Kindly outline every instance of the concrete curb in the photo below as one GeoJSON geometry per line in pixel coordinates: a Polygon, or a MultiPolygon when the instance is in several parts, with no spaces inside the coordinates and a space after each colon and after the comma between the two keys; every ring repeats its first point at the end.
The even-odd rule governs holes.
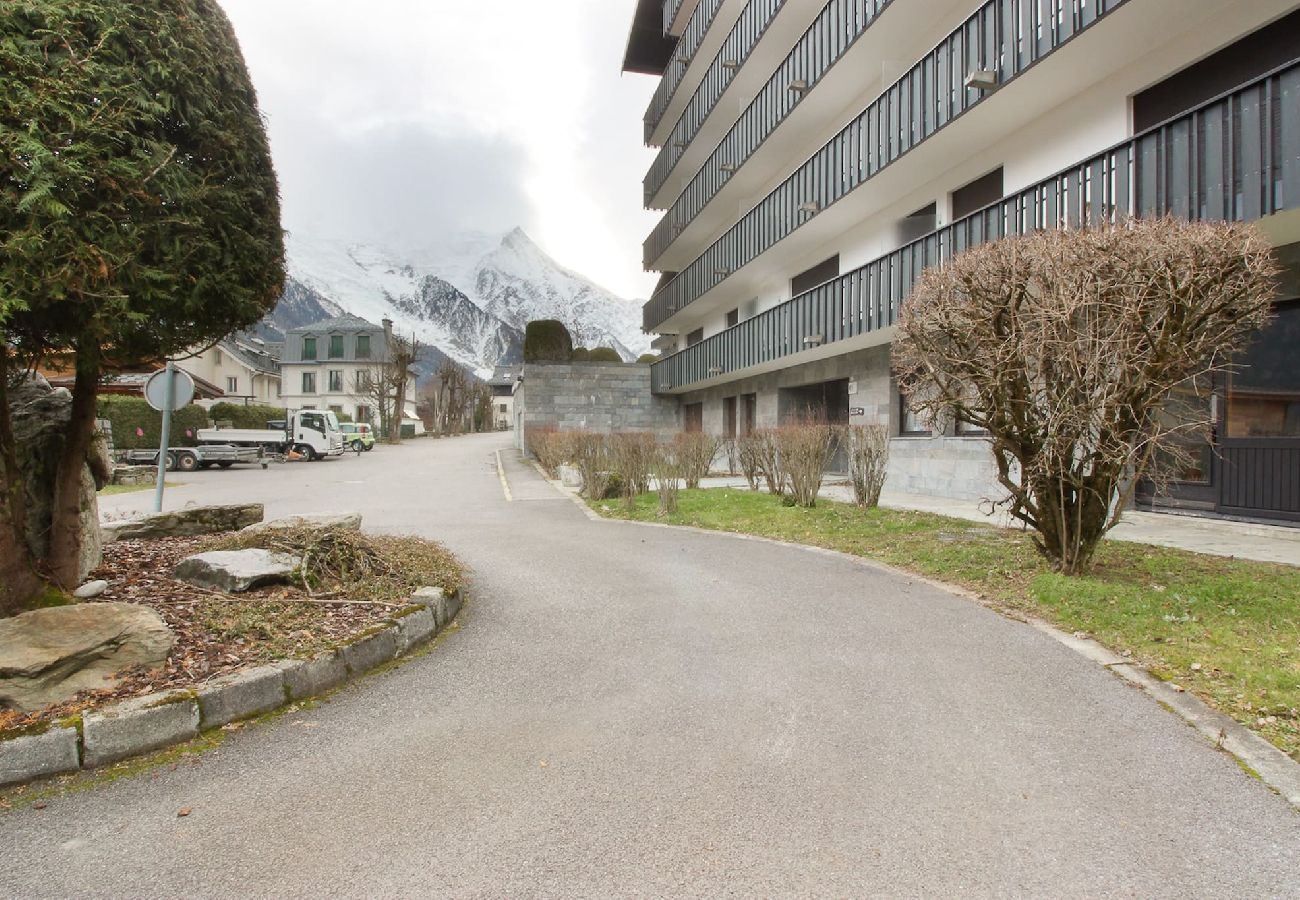
{"type": "Polygon", "coordinates": [[[384,625],[342,647],[304,660],[290,660],[246,669],[212,680],[192,690],[172,690],[132,698],[59,724],[0,739],[0,787],[104,765],[189,740],[206,731],[324,693],[429,643],[454,620],[464,601],[460,590],[448,596],[439,588],[423,588],[411,596],[411,604],[384,625]]]}
{"type": "MultiPolygon", "coordinates": [[[[1017,613],[1026,624],[1108,670],[1131,685],[1143,691],[1206,737],[1215,747],[1229,754],[1300,811],[1300,764],[1256,733],[1228,716],[1213,709],[1195,696],[1161,681],[1138,664],[1115,653],[1093,639],[1063,631],[1043,620],[1017,613]]],[[[686,526],[608,518],[596,513],[574,490],[551,478],[534,462],[530,460],[540,475],[560,493],[575,503],[590,520],[619,525],[671,529],[766,543],[835,557],[862,566],[912,580],[953,594],[999,612],[970,591],[885,564],[833,550],[760,536],[686,526]]]]}

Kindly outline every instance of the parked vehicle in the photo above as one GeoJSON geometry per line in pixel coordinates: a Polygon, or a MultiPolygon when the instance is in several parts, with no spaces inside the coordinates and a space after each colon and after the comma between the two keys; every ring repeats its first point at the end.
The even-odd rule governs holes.
{"type": "Polygon", "coordinates": [[[284,456],[292,451],[309,460],[314,461],[329,456],[341,456],[345,450],[344,438],[335,414],[329,411],[304,410],[291,413],[288,419],[268,422],[266,429],[202,429],[197,432],[199,445],[225,445],[258,448],[266,453],[284,456]]]}
{"type": "MultiPolygon", "coordinates": [[[[193,447],[181,447],[169,448],[166,455],[165,466],[167,470],[191,471],[210,468],[215,465],[226,470],[237,463],[261,463],[263,468],[268,467],[262,448],[227,444],[216,444],[193,447]]],[[[126,453],[126,462],[133,465],[157,465],[158,450],[133,450],[126,453]]]]}
{"type": "Polygon", "coordinates": [[[355,451],[359,452],[363,450],[368,451],[374,448],[375,438],[370,425],[363,423],[340,423],[340,428],[346,446],[355,451]]]}

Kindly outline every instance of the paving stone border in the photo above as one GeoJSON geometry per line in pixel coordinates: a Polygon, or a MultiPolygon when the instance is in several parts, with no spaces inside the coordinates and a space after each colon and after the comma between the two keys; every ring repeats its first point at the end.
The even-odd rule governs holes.
{"type": "Polygon", "coordinates": [[[387,623],[367,631],[336,650],[326,651],[308,659],[284,661],[241,670],[190,689],[169,690],[133,698],[56,723],[22,730],[0,739],[0,787],[104,765],[194,738],[202,732],[325,693],[381,665],[401,657],[432,640],[455,619],[464,601],[460,589],[450,595],[437,587],[421,589],[412,595],[410,605],[398,610],[387,623]]]}

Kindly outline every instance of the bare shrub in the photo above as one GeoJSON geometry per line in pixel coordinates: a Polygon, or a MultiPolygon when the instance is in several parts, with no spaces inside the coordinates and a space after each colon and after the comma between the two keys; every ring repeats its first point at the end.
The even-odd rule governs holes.
{"type": "Polygon", "coordinates": [[[682,465],[678,446],[674,443],[657,445],[652,465],[652,473],[655,480],[659,501],[659,516],[664,517],[677,511],[682,474],[682,465]]]}
{"type": "Polygon", "coordinates": [[[1268,242],[1252,227],[1238,224],[1186,223],[1165,217],[1009,238],[965,252],[944,266],[927,269],[904,307],[893,352],[899,384],[919,412],[934,419],[951,411],[988,432],[1008,513],[1035,530],[1034,546],[1061,573],[1084,572],[1102,536],[1117,523],[1138,479],[1149,473],[1152,458],[1178,432],[1208,427],[1209,423],[1159,415],[1174,387],[1230,370],[1232,357],[1244,348],[1251,334],[1267,322],[1279,271],[1268,242]]]}
{"type": "Polygon", "coordinates": [[[634,506],[636,497],[649,490],[649,481],[658,447],[654,434],[647,432],[623,432],[612,435],[609,443],[613,468],[623,487],[623,496],[628,510],[634,506]]]}
{"type": "Polygon", "coordinates": [[[562,442],[557,429],[552,425],[530,427],[526,433],[527,445],[530,452],[544,471],[552,478],[556,477],[558,468],[564,461],[562,457],[562,442]]]}
{"type": "Polygon", "coordinates": [[[762,473],[762,457],[761,446],[762,440],[757,433],[752,432],[738,438],[733,442],[735,449],[739,469],[745,478],[750,490],[757,490],[759,485],[759,479],[762,473]]]}
{"type": "Polygon", "coordinates": [[[725,455],[727,463],[727,474],[734,475],[740,472],[738,440],[735,436],[730,438],[724,438],[721,443],[721,450],[725,455]]]}
{"type": "Polygon", "coordinates": [[[875,508],[878,504],[881,491],[886,477],[889,453],[889,434],[885,426],[877,424],[863,425],[844,425],[837,428],[837,437],[846,452],[850,477],[853,486],[855,502],[860,508],[875,508]]]}
{"type": "Polygon", "coordinates": [[[698,489],[701,481],[708,473],[721,445],[721,438],[702,432],[681,432],[673,437],[673,451],[688,489],[698,489]]]}
{"type": "Polygon", "coordinates": [[[754,450],[758,463],[758,470],[762,475],[769,492],[776,496],[784,496],[787,489],[788,478],[782,461],[777,433],[775,429],[759,429],[752,434],[754,441],[754,450]]]}
{"type": "Polygon", "coordinates": [[[571,462],[577,468],[583,479],[583,493],[590,499],[600,500],[606,496],[613,474],[613,465],[610,447],[610,438],[603,433],[585,432],[571,432],[567,444],[571,462]]]}
{"type": "Polygon", "coordinates": [[[835,433],[831,426],[823,422],[805,420],[780,426],[775,431],[775,439],[781,464],[789,483],[791,497],[795,505],[810,508],[814,507],[834,445],[835,433]]]}

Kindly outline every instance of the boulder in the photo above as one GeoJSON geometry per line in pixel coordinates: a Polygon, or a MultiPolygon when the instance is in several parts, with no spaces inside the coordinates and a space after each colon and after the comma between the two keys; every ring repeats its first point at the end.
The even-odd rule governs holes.
{"type": "Polygon", "coordinates": [[[146,606],[122,603],[87,603],[32,611],[0,621],[0,708],[29,712],[67,699],[82,690],[112,688],[119,682],[115,674],[139,664],[153,669],[164,663],[176,639],[159,614],[146,606]]]}
{"type": "Polygon", "coordinates": [[[569,465],[559,465],[557,473],[562,484],[566,487],[581,489],[583,487],[584,481],[582,474],[577,468],[569,465]]]}
{"type": "Polygon", "coordinates": [[[105,544],[117,540],[140,539],[154,539],[168,537],[205,535],[238,530],[264,519],[264,505],[254,503],[243,504],[188,507],[169,512],[147,514],[117,521],[101,523],[100,527],[105,544]]]}
{"type": "Polygon", "coordinates": [[[81,599],[91,599],[99,596],[105,592],[109,586],[108,582],[104,580],[95,580],[86,583],[77,588],[74,592],[74,597],[81,599]]]}
{"type": "Polygon", "coordinates": [[[174,568],[173,575],[176,579],[205,588],[238,593],[269,584],[287,583],[302,564],[302,557],[261,549],[246,549],[233,551],[214,551],[187,557],[174,568]]]}
{"type": "MultiPolygon", "coordinates": [[[[35,558],[42,559],[48,555],[57,468],[64,446],[64,430],[71,416],[71,393],[65,389],[53,387],[39,374],[23,378],[10,391],[9,400],[19,467],[24,475],[27,511],[26,533],[28,545],[35,558]]],[[[79,501],[82,543],[78,580],[83,580],[102,560],[102,546],[98,524],[97,491],[111,479],[111,466],[106,445],[101,437],[91,443],[83,471],[79,501]]]]}
{"type": "Polygon", "coordinates": [[[290,516],[250,525],[241,530],[246,533],[263,533],[304,528],[322,530],[337,530],[355,532],[360,530],[362,517],[359,513],[342,513],[338,514],[311,514],[290,516]]]}

